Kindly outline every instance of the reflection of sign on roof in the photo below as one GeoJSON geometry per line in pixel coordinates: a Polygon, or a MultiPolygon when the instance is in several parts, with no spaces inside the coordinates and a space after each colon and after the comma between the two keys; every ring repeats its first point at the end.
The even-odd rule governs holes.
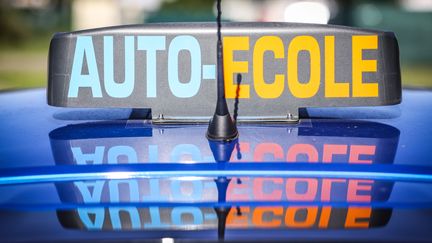
{"type": "MultiPolygon", "coordinates": [[[[77,205],[76,209],[58,211],[59,220],[64,227],[91,230],[202,230],[219,228],[218,207],[230,208],[226,213],[226,229],[284,228],[335,229],[370,228],[386,225],[391,215],[391,209],[374,208],[373,203],[388,202],[394,182],[369,179],[296,177],[272,177],[261,175],[254,177],[231,177],[224,182],[225,186],[214,177],[172,178],[148,178],[110,179],[94,181],[75,181],[58,183],[56,187],[62,203],[77,205]],[[95,203],[109,206],[88,208],[84,205],[95,203]]],[[[304,122],[296,126],[273,126],[269,127],[241,126],[243,137],[236,147],[229,163],[239,163],[243,161],[252,161],[257,164],[278,161],[289,163],[300,161],[314,163],[342,163],[370,165],[393,162],[400,132],[391,126],[368,122],[347,122],[326,120],[310,123],[304,122]],[[265,129],[266,133],[259,133],[258,129],[265,129]]],[[[214,163],[207,140],[202,136],[206,126],[177,127],[146,125],[139,127],[135,125],[129,126],[122,122],[73,124],[50,132],[53,153],[58,164],[89,166],[109,164],[114,168],[124,163],[179,163],[192,170],[195,163],[214,163]]]]}
{"type": "MultiPolygon", "coordinates": [[[[243,161],[266,162],[295,162],[348,163],[372,164],[389,163],[393,161],[399,138],[399,131],[393,127],[379,123],[365,122],[349,122],[324,120],[310,123],[303,122],[296,126],[241,126],[242,137],[232,154],[230,161],[235,163],[243,161]]],[[[86,123],[58,128],[50,133],[50,137],[53,153],[58,164],[83,165],[137,163],[187,163],[196,162],[214,163],[213,155],[207,140],[204,136],[206,126],[193,126],[179,127],[144,125],[140,127],[134,126],[128,126],[123,122],[86,123]]]]}
{"type": "MultiPolygon", "coordinates": [[[[330,26],[272,23],[226,23],[223,28],[225,89],[232,110],[235,97],[239,99],[239,117],[286,118],[289,113],[296,119],[299,107],[328,106],[386,105],[399,103],[401,98],[400,76],[397,41],[392,33],[330,26]]],[[[97,29],[56,35],[51,42],[50,55],[48,100],[51,105],[73,107],[118,107],[151,108],[153,114],[163,114],[165,118],[182,118],[199,119],[210,117],[214,106],[216,70],[216,29],[213,24],[164,24],[97,29]]]]}
{"type": "MultiPolygon", "coordinates": [[[[384,208],[358,207],[339,208],[310,206],[292,206],[288,207],[278,206],[260,206],[254,207],[242,206],[235,208],[231,208],[228,212],[225,225],[225,229],[248,229],[271,228],[282,229],[286,228],[299,229],[363,229],[379,227],[387,224],[393,210],[384,208]]],[[[63,226],[69,228],[104,231],[113,230],[188,230],[192,231],[218,228],[218,222],[217,211],[212,207],[193,207],[189,206],[167,207],[121,207],[99,208],[79,208],[75,210],[59,211],[57,215],[63,226]]]]}

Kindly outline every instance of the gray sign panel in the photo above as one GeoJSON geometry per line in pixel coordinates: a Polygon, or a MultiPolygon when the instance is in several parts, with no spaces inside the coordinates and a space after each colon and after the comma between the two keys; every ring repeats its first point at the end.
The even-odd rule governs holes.
{"type": "MultiPolygon", "coordinates": [[[[308,107],[370,106],[399,104],[401,100],[401,84],[398,45],[394,33],[337,26],[285,23],[223,23],[222,28],[226,95],[231,114],[237,105],[239,119],[275,119],[298,118],[298,107],[308,107]]],[[[51,41],[49,57],[48,103],[53,106],[72,107],[99,107],[150,108],[154,117],[161,115],[167,119],[177,119],[208,120],[214,112],[216,97],[216,30],[216,25],[212,23],[171,23],[113,27],[56,34],[51,41]]]]}

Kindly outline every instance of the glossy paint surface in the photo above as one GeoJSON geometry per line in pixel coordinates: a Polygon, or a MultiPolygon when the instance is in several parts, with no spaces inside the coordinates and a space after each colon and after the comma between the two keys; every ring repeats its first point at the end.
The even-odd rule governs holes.
{"type": "Polygon", "coordinates": [[[432,164],[431,144],[432,92],[405,90],[402,105],[388,107],[350,108],[313,108],[302,111],[304,117],[299,124],[281,125],[239,124],[240,138],[232,143],[209,143],[205,137],[206,125],[163,125],[137,120],[128,120],[131,109],[65,109],[46,106],[44,90],[30,90],[0,94],[0,241],[69,241],[126,239],[151,240],[166,238],[193,240],[288,240],[323,241],[352,240],[363,241],[396,240],[423,241],[431,238],[432,212],[432,164]]]}

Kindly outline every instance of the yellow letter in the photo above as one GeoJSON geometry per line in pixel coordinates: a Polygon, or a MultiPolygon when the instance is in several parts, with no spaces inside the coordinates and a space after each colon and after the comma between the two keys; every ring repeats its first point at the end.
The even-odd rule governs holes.
{"type": "Polygon", "coordinates": [[[311,36],[296,36],[291,42],[288,49],[288,85],[290,90],[294,97],[301,98],[309,98],[314,96],[318,92],[320,85],[320,50],[319,45],[315,38],[311,36]],[[302,51],[308,51],[310,56],[310,77],[308,83],[300,83],[298,79],[298,54],[302,51]]]}
{"type": "Polygon", "coordinates": [[[282,41],[279,37],[275,36],[264,36],[259,38],[255,44],[253,56],[253,74],[255,90],[258,95],[262,98],[266,99],[277,98],[283,93],[284,87],[284,74],[276,74],[273,83],[269,84],[265,82],[264,77],[264,53],[267,51],[273,51],[275,58],[279,59],[284,57],[284,46],[282,41]]]}
{"type": "MultiPolygon", "coordinates": [[[[248,73],[248,61],[234,61],[234,51],[241,50],[249,51],[249,37],[245,36],[241,36],[239,37],[223,37],[223,44],[224,66],[225,92],[226,98],[236,98],[237,86],[233,81],[234,74],[239,73],[248,73]]],[[[241,84],[239,88],[239,98],[250,98],[250,89],[249,85],[245,84],[241,84]]]]}
{"type": "Polygon", "coordinates": [[[325,97],[334,98],[349,97],[349,83],[336,83],[335,80],[335,49],[334,45],[335,41],[335,36],[325,36],[325,97]]]}
{"type": "Polygon", "coordinates": [[[378,39],[376,35],[372,36],[352,36],[352,73],[353,82],[352,91],[353,97],[378,97],[378,83],[363,83],[363,72],[377,72],[377,60],[362,60],[362,53],[364,49],[378,49],[378,39]]]}

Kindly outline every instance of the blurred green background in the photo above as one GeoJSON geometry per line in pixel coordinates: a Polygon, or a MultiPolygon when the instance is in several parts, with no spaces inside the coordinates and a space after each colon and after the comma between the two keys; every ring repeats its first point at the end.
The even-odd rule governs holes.
{"type": "MultiPolygon", "coordinates": [[[[183,21],[215,21],[215,4],[213,0],[55,0],[1,0],[0,8],[0,90],[4,90],[39,87],[45,87],[47,80],[47,58],[50,38],[54,33],[105,26],[154,22],[183,21]]],[[[383,0],[379,1],[361,0],[310,0],[306,1],[290,0],[224,0],[223,5],[223,18],[227,21],[285,21],[325,23],[390,30],[396,33],[400,46],[403,85],[407,87],[432,88],[432,0],[383,0]]]]}

